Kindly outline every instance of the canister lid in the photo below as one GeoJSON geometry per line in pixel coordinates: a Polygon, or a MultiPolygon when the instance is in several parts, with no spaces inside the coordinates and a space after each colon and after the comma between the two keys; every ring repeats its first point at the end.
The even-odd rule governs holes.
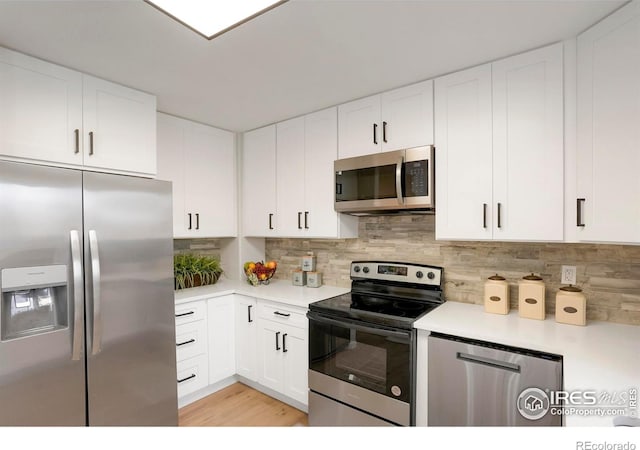
{"type": "Polygon", "coordinates": [[[581,290],[579,287],[571,285],[567,286],[564,286],[560,287],[560,290],[568,292],[582,292],[582,288],[581,290]]]}
{"type": "Polygon", "coordinates": [[[490,280],[495,280],[504,281],[505,279],[505,278],[497,274],[488,278],[490,280]]]}
{"type": "Polygon", "coordinates": [[[523,279],[526,280],[530,280],[539,281],[543,280],[542,278],[538,276],[531,273],[531,275],[524,276],[523,279]]]}

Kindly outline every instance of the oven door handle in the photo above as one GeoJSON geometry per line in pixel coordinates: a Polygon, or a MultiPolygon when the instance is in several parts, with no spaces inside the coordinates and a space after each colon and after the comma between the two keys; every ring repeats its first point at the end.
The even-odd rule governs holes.
{"type": "Polygon", "coordinates": [[[307,317],[310,320],[323,324],[339,326],[344,328],[347,327],[356,330],[387,337],[400,337],[410,339],[411,331],[397,331],[379,327],[362,325],[349,320],[339,320],[331,318],[312,312],[308,312],[307,317]]]}

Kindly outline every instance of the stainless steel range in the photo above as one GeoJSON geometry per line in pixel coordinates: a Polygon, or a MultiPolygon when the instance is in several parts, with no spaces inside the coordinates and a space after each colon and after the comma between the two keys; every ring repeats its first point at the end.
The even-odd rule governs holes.
{"type": "Polygon", "coordinates": [[[415,321],[443,303],[442,288],[443,268],[434,266],[394,262],[358,261],[351,264],[351,291],[347,294],[310,304],[307,316],[309,320],[309,426],[356,426],[415,425],[416,330],[412,327],[415,321]]]}

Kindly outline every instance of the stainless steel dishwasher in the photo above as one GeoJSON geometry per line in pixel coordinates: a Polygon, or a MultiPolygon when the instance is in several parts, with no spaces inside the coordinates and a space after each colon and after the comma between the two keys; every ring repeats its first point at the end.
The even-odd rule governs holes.
{"type": "Polygon", "coordinates": [[[428,426],[562,426],[561,404],[553,404],[554,396],[551,392],[562,390],[562,356],[555,355],[441,334],[433,333],[428,337],[428,426]]]}

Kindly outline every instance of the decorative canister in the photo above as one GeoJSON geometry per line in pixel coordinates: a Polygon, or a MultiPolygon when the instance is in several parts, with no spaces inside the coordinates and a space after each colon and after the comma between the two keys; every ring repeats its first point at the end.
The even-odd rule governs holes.
{"type": "Polygon", "coordinates": [[[311,251],[308,254],[302,257],[301,266],[302,270],[308,272],[315,271],[316,265],[316,258],[311,251]]]}
{"type": "Polygon", "coordinates": [[[322,274],[319,272],[314,271],[312,272],[306,272],[307,278],[307,287],[312,287],[316,288],[321,286],[322,284],[322,274]]]}
{"type": "Polygon", "coordinates": [[[508,283],[505,278],[497,274],[490,277],[486,280],[484,287],[484,303],[485,311],[489,313],[500,314],[508,314],[509,310],[509,288],[508,283]]]}
{"type": "Polygon", "coordinates": [[[292,272],[292,284],[295,286],[305,286],[307,281],[307,272],[305,272],[300,269],[297,269],[292,272]]]}
{"type": "Polygon", "coordinates": [[[521,317],[541,320],[545,320],[545,285],[541,277],[532,274],[522,278],[519,283],[519,316],[521,317]]]}
{"type": "Polygon", "coordinates": [[[555,318],[556,322],[582,326],[586,325],[586,298],[581,289],[575,286],[570,285],[561,287],[556,296],[556,305],[555,318]]]}

